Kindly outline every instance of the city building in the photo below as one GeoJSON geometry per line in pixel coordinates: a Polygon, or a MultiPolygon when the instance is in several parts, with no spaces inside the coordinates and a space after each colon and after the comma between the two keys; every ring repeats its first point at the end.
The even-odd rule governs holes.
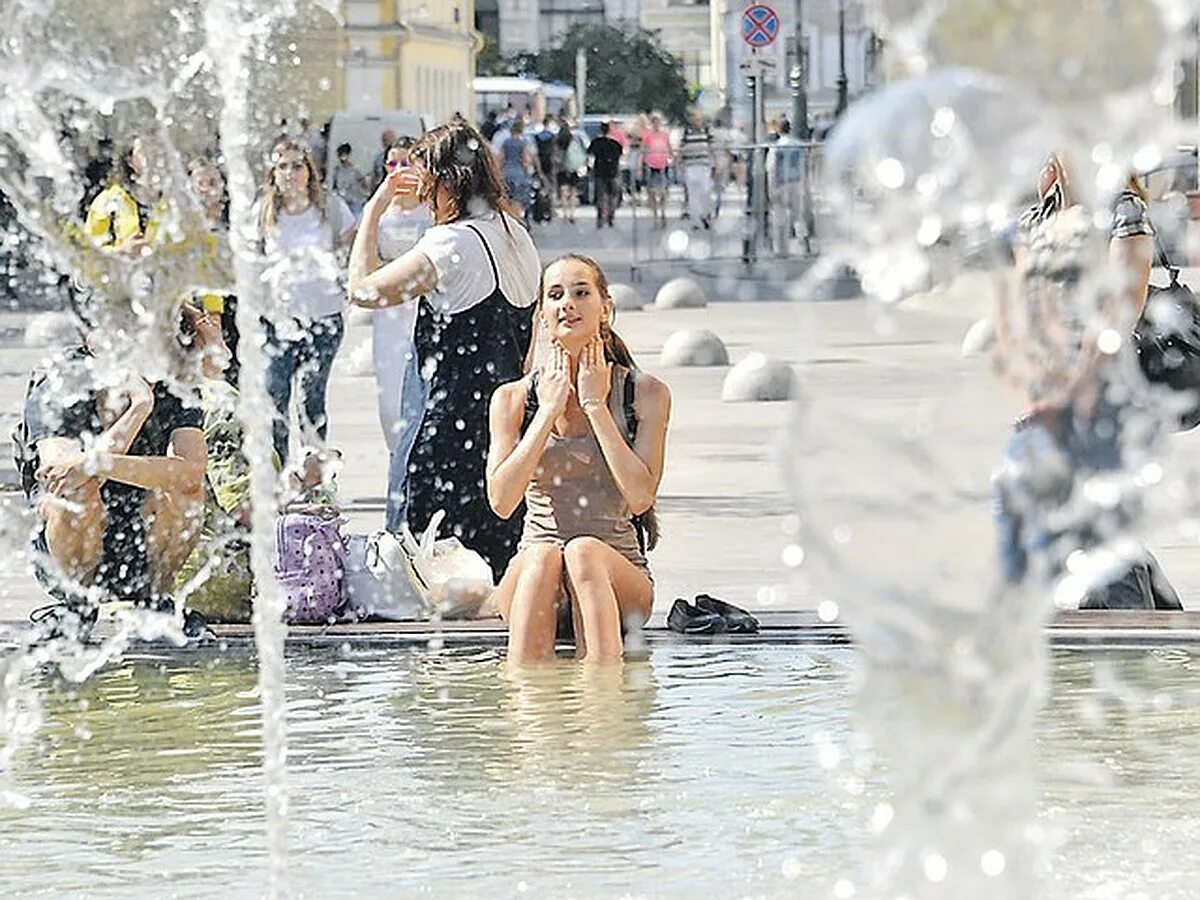
{"type": "Polygon", "coordinates": [[[474,104],[471,89],[477,49],[474,0],[343,0],[343,23],[340,27],[342,68],[339,109],[408,109],[440,122],[457,111],[469,116],[474,104]]]}

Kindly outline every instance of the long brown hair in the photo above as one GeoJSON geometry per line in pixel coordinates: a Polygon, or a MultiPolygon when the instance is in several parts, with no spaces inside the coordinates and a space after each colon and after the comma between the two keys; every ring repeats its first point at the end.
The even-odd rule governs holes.
{"type": "MultiPolygon", "coordinates": [[[[577,262],[589,268],[598,291],[611,307],[612,301],[606,276],[598,262],[594,258],[581,253],[571,252],[559,256],[543,267],[539,279],[534,315],[535,322],[540,321],[543,304],[546,272],[554,265],[569,261],[577,262]]],[[[607,322],[601,321],[600,334],[604,347],[605,357],[609,362],[623,367],[628,371],[627,378],[634,378],[639,369],[626,344],[607,322]]],[[[639,534],[639,541],[646,551],[653,550],[659,540],[661,533],[655,506],[652,506],[644,512],[633,516],[633,523],[639,534]]],[[[531,341],[525,362],[525,370],[528,374],[533,368],[536,342],[531,341]]]]}
{"type": "Polygon", "coordinates": [[[281,192],[276,188],[274,176],[281,152],[290,151],[300,154],[308,171],[308,198],[312,206],[317,209],[323,222],[326,215],[326,207],[324,191],[318,171],[307,146],[299,141],[291,138],[286,138],[279,141],[273,146],[270,157],[270,166],[267,171],[264,183],[259,225],[261,234],[265,235],[274,232],[277,227],[279,211],[282,207],[283,199],[281,192]]]}
{"type": "Polygon", "coordinates": [[[487,140],[461,117],[455,116],[449,121],[426,132],[409,150],[410,159],[424,170],[424,177],[417,198],[433,210],[437,187],[442,186],[448,191],[451,209],[449,218],[437,224],[456,222],[489,211],[503,212],[520,219],[521,214],[509,201],[496,159],[487,140]]]}

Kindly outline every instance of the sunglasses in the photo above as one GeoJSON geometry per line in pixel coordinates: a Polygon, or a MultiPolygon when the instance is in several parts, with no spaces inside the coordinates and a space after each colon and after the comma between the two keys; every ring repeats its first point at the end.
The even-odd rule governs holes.
{"type": "Polygon", "coordinates": [[[389,171],[394,170],[397,168],[406,168],[410,166],[408,161],[389,160],[385,162],[385,166],[389,171]]]}

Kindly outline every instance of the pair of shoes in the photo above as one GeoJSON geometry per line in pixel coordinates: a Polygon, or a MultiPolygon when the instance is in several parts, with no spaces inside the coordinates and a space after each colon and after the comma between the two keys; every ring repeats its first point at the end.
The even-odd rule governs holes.
{"type": "Polygon", "coordinates": [[[669,629],[685,635],[739,634],[758,633],[760,623],[752,614],[740,608],[707,594],[700,594],[695,597],[695,605],[691,604],[681,598],[676,599],[667,617],[667,625],[669,629]]]}
{"type": "Polygon", "coordinates": [[[699,609],[681,598],[677,598],[668,614],[666,622],[669,629],[683,635],[703,635],[720,634],[726,631],[725,621],[720,615],[699,609]]]}

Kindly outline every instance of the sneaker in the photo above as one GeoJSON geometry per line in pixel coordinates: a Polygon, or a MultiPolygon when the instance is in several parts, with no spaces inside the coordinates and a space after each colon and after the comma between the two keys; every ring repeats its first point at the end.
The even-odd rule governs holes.
{"type": "Polygon", "coordinates": [[[714,634],[724,633],[727,629],[726,622],[719,614],[703,611],[680,598],[675,600],[666,620],[669,629],[678,633],[687,635],[714,634]]]}
{"type": "Polygon", "coordinates": [[[719,599],[706,594],[700,594],[695,597],[695,607],[699,610],[721,616],[729,633],[757,633],[759,629],[759,621],[747,611],[719,599]]]}

